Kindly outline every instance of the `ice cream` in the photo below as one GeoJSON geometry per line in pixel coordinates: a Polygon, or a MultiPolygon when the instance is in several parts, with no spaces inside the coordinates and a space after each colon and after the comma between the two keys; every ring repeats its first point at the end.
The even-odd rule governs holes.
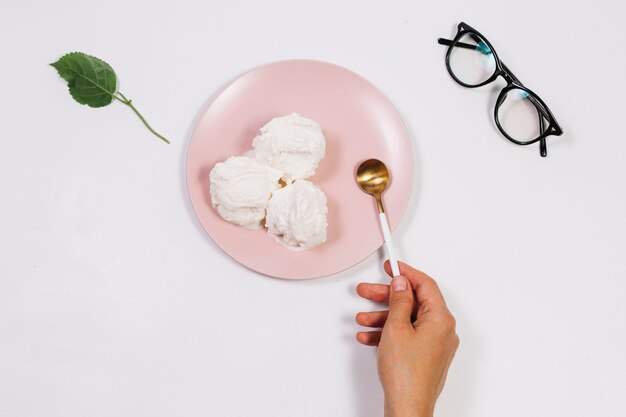
{"type": "Polygon", "coordinates": [[[283,173],[260,162],[253,158],[246,156],[235,156],[215,165],[210,174],[210,191],[212,203],[221,217],[232,223],[249,228],[258,228],[262,227],[267,204],[273,192],[280,188],[279,180],[283,173]]]}
{"type": "Polygon", "coordinates": [[[325,194],[310,181],[298,180],[291,184],[274,192],[267,206],[266,226],[269,234],[275,236],[277,240],[294,249],[300,248],[309,249],[322,243],[326,240],[327,232],[327,199],[325,194]]]}
{"type": "Polygon", "coordinates": [[[320,161],[325,155],[326,143],[320,124],[295,113],[272,119],[260,130],[260,134],[253,139],[253,150],[247,151],[241,156],[234,156],[215,165],[210,174],[210,191],[212,203],[221,217],[227,221],[248,228],[258,228],[265,225],[269,234],[291,249],[309,249],[327,241],[327,198],[323,191],[305,179],[314,175],[320,161]]]}
{"type": "Polygon", "coordinates": [[[299,179],[305,179],[314,175],[319,162],[325,156],[326,142],[322,130],[319,124],[296,113],[274,118],[260,129],[260,135],[254,138],[253,143],[256,159],[270,166],[283,172],[282,180],[287,184],[299,179]]]}

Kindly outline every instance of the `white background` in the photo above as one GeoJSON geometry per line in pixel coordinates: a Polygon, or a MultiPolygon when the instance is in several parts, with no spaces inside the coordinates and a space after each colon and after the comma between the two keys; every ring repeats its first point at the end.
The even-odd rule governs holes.
{"type": "Polygon", "coordinates": [[[0,417],[170,416],[381,417],[383,400],[377,379],[374,350],[355,344],[353,314],[373,307],[353,294],[358,281],[384,282],[378,253],[344,274],[305,282],[282,281],[254,274],[223,255],[199,227],[189,204],[184,182],[185,152],[197,116],[212,97],[232,79],[259,64],[290,58],[321,59],[353,69],[381,88],[396,105],[412,136],[416,179],[409,209],[395,235],[402,258],[437,278],[458,321],[461,345],[437,410],[438,417],[625,416],[626,150],[624,111],[626,60],[625,7],[618,1],[527,1],[523,2],[311,1],[60,1],[0,0],[0,194],[0,417]],[[487,35],[505,63],[549,104],[566,134],[548,141],[549,158],[540,159],[537,146],[518,147],[501,138],[493,123],[492,110],[498,85],[469,91],[453,83],[444,67],[445,48],[435,43],[438,36],[453,36],[461,19],[487,35]],[[169,147],[151,136],[129,109],[117,103],[100,110],[75,104],[49,62],[74,49],[106,59],[121,77],[120,89],[172,143],[169,147]]]}

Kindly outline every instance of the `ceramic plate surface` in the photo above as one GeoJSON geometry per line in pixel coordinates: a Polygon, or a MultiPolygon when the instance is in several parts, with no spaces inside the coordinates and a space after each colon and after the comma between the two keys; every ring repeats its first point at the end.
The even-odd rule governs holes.
{"type": "Polygon", "coordinates": [[[187,180],[190,197],[198,219],[208,234],[222,250],[243,265],[264,275],[288,279],[303,279],[321,277],[342,271],[360,262],[382,245],[383,241],[374,200],[360,191],[354,180],[355,167],[365,159],[378,158],[387,164],[392,176],[391,186],[383,196],[392,230],[398,224],[409,201],[413,178],[413,157],[409,136],[395,108],[379,89],[362,77],[342,67],[318,61],[296,60],[277,62],[256,68],[236,79],[208,106],[198,121],[189,145],[187,161],[187,180]],[[224,221],[210,204],[209,173],[216,163],[251,149],[252,140],[262,126],[274,117],[288,114],[295,112],[320,123],[327,141],[326,156],[321,162],[314,177],[309,179],[324,191],[328,198],[328,241],[308,251],[291,251],[268,235],[265,229],[251,231],[224,221]]]}

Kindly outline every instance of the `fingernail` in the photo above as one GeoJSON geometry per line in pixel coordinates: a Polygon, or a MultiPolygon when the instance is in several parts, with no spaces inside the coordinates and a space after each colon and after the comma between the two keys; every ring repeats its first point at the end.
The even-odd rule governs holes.
{"type": "Polygon", "coordinates": [[[394,277],[392,280],[392,287],[395,292],[407,290],[407,285],[406,281],[403,277],[397,276],[399,277],[394,277]]]}

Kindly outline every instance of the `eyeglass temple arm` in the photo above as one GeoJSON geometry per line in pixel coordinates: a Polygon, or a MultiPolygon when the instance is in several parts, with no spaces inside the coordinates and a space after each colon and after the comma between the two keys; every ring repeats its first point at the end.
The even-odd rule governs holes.
{"type": "MultiPolygon", "coordinates": [[[[547,156],[547,146],[545,137],[540,138],[540,154],[543,158],[547,156]]],[[[545,125],[544,118],[541,114],[538,108],[537,110],[539,114],[540,133],[543,134],[545,131],[545,125]]]]}
{"type": "MultiPolygon", "coordinates": [[[[456,43],[457,48],[458,47],[475,50],[477,47],[477,45],[473,45],[464,43],[463,42],[460,42],[456,43]]],[[[452,45],[453,41],[448,39],[443,38],[439,38],[438,41],[439,44],[448,46],[452,45]]]]}

